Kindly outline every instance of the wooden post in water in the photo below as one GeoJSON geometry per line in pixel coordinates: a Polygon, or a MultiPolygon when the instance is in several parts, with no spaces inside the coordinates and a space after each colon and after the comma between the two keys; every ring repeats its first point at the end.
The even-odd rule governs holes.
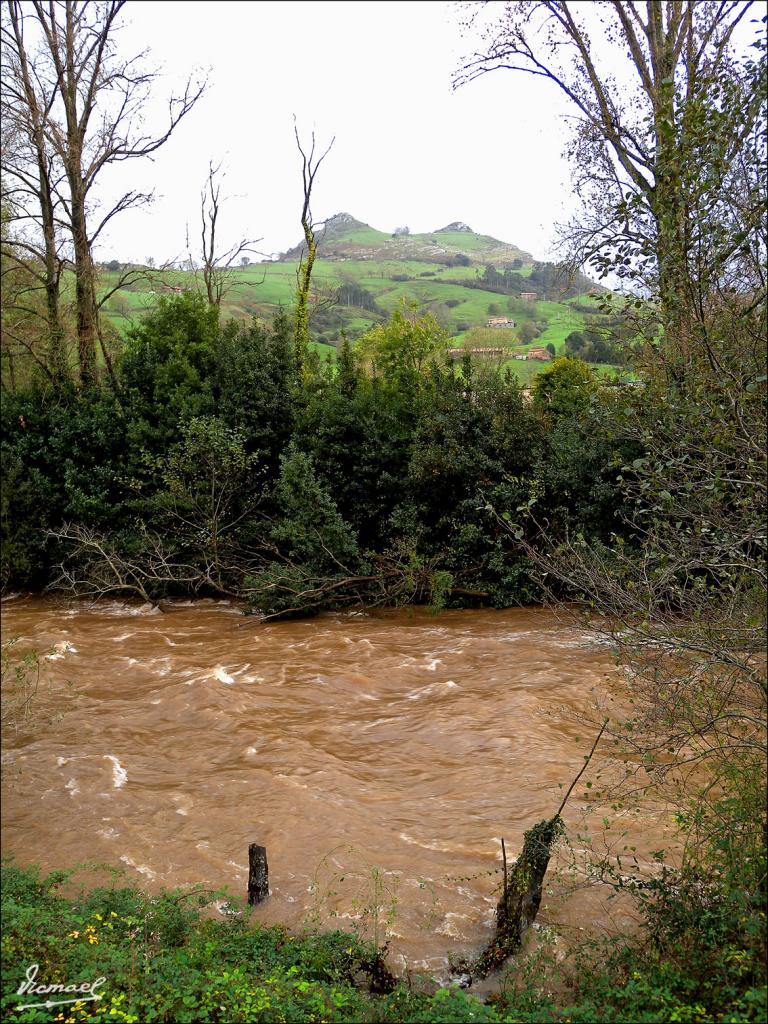
{"type": "Polygon", "coordinates": [[[269,896],[268,873],[267,852],[265,847],[252,843],[249,848],[248,904],[253,905],[258,904],[269,896]]]}

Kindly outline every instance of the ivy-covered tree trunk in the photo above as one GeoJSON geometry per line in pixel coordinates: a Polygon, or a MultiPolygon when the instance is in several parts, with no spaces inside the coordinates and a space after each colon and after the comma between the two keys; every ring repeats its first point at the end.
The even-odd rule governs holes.
{"type": "Polygon", "coordinates": [[[307,154],[302,146],[296,127],[295,136],[298,149],[302,159],[303,202],[301,219],[307,250],[306,255],[301,259],[297,274],[298,281],[294,325],[295,360],[297,377],[299,381],[303,380],[309,341],[309,298],[312,272],[317,253],[317,244],[310,206],[314,179],[321,164],[332,147],[334,139],[320,156],[315,160],[316,139],[313,131],[311,138],[311,146],[307,154]]]}
{"type": "Polygon", "coordinates": [[[563,821],[558,812],[553,818],[541,821],[525,833],[522,852],[509,873],[504,863],[503,891],[496,910],[496,927],[494,937],[474,965],[473,972],[481,978],[499,967],[510,956],[519,951],[528,928],[534,920],[540,907],[543,889],[543,881],[555,843],[564,830],[563,821]]]}
{"type": "Polygon", "coordinates": [[[553,818],[542,820],[524,834],[523,848],[511,871],[507,871],[506,854],[502,838],[503,866],[503,887],[496,913],[496,927],[494,937],[472,967],[473,973],[482,978],[499,967],[510,956],[519,951],[527,931],[537,915],[541,902],[544,877],[557,841],[565,831],[562,813],[573,790],[591,762],[609,720],[606,717],[583,764],[570,784],[553,818]]]}
{"type": "Polygon", "coordinates": [[[307,249],[306,255],[301,261],[298,273],[299,277],[294,324],[295,363],[298,377],[301,378],[305,364],[309,340],[309,296],[312,272],[317,252],[317,245],[313,229],[306,213],[302,220],[307,249]]]}

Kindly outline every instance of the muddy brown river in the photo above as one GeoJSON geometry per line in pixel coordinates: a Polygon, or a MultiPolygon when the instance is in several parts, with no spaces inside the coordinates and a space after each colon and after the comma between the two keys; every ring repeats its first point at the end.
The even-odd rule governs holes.
{"type": "MultiPolygon", "coordinates": [[[[87,860],[114,864],[147,887],[201,884],[245,896],[248,843],[259,842],[269,851],[271,898],[255,911],[263,922],[353,928],[389,944],[392,966],[445,974],[447,957],[476,954],[491,934],[502,834],[511,857],[519,850],[524,830],[554,811],[595,735],[580,719],[613,692],[620,702],[620,687],[607,654],[546,609],[446,612],[435,618],[423,610],[325,616],[305,621],[262,625],[229,602],[177,602],[159,610],[109,600],[94,604],[22,596],[3,601],[3,638],[18,637],[15,649],[46,653],[38,696],[27,724],[5,730],[2,815],[4,852],[53,870],[87,860]]],[[[635,845],[641,861],[670,838],[665,819],[643,808],[616,811],[587,799],[584,776],[566,810],[578,866],[583,855],[582,831],[610,817],[609,842],[635,845]]],[[[553,873],[538,922],[561,933],[625,926],[628,910],[614,910],[605,887],[583,888],[577,875],[553,873]]],[[[611,770],[606,753],[589,773],[611,770]]],[[[566,868],[571,855],[564,849],[553,866],[566,868]]]]}

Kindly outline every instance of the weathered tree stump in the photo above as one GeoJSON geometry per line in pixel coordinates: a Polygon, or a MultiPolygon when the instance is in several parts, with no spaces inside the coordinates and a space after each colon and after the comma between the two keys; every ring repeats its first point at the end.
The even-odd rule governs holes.
{"type": "Polygon", "coordinates": [[[541,902],[544,877],[552,854],[559,838],[566,831],[562,813],[573,790],[589,764],[608,722],[606,718],[585,761],[568,788],[555,815],[540,822],[525,832],[522,851],[511,870],[507,872],[506,848],[502,837],[503,873],[503,888],[501,897],[497,905],[495,935],[480,957],[471,965],[471,973],[481,978],[498,968],[507,958],[520,950],[526,932],[538,913],[541,902]]]}
{"type": "Polygon", "coordinates": [[[564,827],[561,817],[558,813],[551,819],[542,821],[524,834],[523,849],[508,875],[505,856],[503,892],[496,909],[496,927],[494,937],[472,967],[472,973],[481,978],[499,967],[507,958],[520,950],[526,932],[536,916],[541,903],[544,878],[554,846],[564,827]]]}
{"type": "Polygon", "coordinates": [[[249,845],[249,868],[248,891],[248,903],[255,906],[266,899],[269,894],[267,853],[266,848],[254,843],[249,845]]]}

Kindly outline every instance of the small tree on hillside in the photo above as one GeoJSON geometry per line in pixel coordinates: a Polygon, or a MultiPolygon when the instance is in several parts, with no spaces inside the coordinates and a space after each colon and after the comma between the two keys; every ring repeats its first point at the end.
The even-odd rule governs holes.
{"type": "Polygon", "coordinates": [[[572,331],[565,339],[565,346],[568,351],[576,354],[582,351],[587,345],[587,341],[582,332],[578,331],[572,331]]]}
{"type": "Polygon", "coordinates": [[[521,324],[518,330],[520,341],[524,344],[528,344],[534,340],[539,334],[539,329],[532,321],[526,321],[521,324]]]}
{"type": "Polygon", "coordinates": [[[395,376],[421,374],[429,362],[448,346],[448,336],[446,331],[431,314],[416,316],[415,311],[404,306],[403,310],[395,310],[388,322],[371,330],[360,339],[358,350],[363,358],[369,361],[374,369],[395,376]]]}

